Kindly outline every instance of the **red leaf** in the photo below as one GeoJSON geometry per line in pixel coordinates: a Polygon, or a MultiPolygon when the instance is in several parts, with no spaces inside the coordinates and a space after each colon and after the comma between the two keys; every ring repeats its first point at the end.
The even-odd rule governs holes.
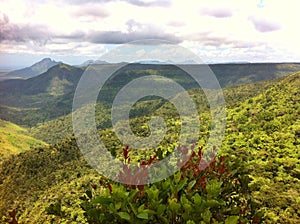
{"type": "Polygon", "coordinates": [[[144,185],[139,185],[137,186],[140,191],[144,190],[144,185]]]}
{"type": "Polygon", "coordinates": [[[253,223],[259,223],[260,221],[260,217],[259,219],[256,215],[253,219],[253,223]]]}
{"type": "Polygon", "coordinates": [[[107,186],[108,190],[109,188],[110,194],[112,194],[112,187],[109,183],[107,186]]]}
{"type": "Polygon", "coordinates": [[[225,156],[221,156],[220,159],[220,163],[221,163],[227,158],[225,156]]]}

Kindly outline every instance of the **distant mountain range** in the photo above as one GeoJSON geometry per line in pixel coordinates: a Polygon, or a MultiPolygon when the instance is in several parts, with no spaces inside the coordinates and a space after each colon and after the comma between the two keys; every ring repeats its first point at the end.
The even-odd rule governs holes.
{"type": "MultiPolygon", "coordinates": [[[[210,63],[208,64],[213,71],[218,76],[222,73],[221,80],[225,76],[233,74],[236,75],[240,72],[242,77],[244,75],[249,76],[252,72],[251,76],[255,79],[250,81],[257,81],[270,78],[258,77],[261,76],[257,73],[261,73],[264,77],[266,70],[270,69],[270,73],[267,76],[271,75],[273,78],[277,76],[281,76],[284,74],[288,74],[300,70],[300,63],[252,63],[244,61],[239,62],[219,63],[210,63]]],[[[46,72],[51,68],[64,62],[58,62],[50,58],[45,58],[40,61],[28,67],[8,72],[7,74],[3,73],[1,77],[0,76],[0,81],[11,79],[26,79],[34,77],[42,74],[46,72]]],[[[188,60],[180,62],[175,62],[171,60],[166,61],[154,60],[142,60],[133,62],[133,64],[148,65],[197,65],[198,63],[192,60],[188,60]]],[[[109,64],[109,62],[101,60],[93,60],[91,59],[77,65],[71,65],[74,67],[80,68],[84,68],[91,65],[100,65],[109,64]]],[[[230,84],[240,84],[241,82],[237,80],[236,81],[232,79],[230,84]]],[[[249,83],[243,81],[241,83],[249,83]]]]}
{"type": "Polygon", "coordinates": [[[17,70],[12,71],[6,74],[7,77],[18,78],[25,79],[39,75],[45,72],[50,68],[60,63],[49,58],[45,58],[40,61],[32,65],[32,66],[17,70]]]}
{"type": "MultiPolygon", "coordinates": [[[[85,71],[86,66],[73,66],[62,63],[59,63],[40,75],[26,79],[13,79],[0,82],[0,118],[22,125],[31,125],[53,119],[71,112],[74,92],[83,72],[85,71]]],[[[252,63],[248,64],[218,64],[210,65],[211,69],[215,74],[220,83],[221,87],[258,82],[264,80],[269,80],[285,76],[300,70],[300,64],[294,63],[252,63]]],[[[104,103],[111,103],[114,96],[113,93],[117,93],[122,87],[134,79],[144,75],[150,75],[157,74],[175,80],[186,89],[197,88],[195,81],[187,74],[173,65],[163,64],[130,64],[125,66],[115,73],[101,93],[98,100],[104,103]]],[[[202,65],[191,65],[189,66],[200,66],[202,65]]]]}
{"type": "Polygon", "coordinates": [[[76,65],[76,67],[83,67],[88,66],[94,64],[108,64],[108,62],[100,60],[88,60],[79,65],[76,65]]]}

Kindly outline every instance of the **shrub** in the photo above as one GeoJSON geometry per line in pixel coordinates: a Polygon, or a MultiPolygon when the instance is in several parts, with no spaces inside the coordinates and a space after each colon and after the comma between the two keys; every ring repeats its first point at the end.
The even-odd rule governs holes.
{"type": "MultiPolygon", "coordinates": [[[[84,196],[81,198],[82,202],[81,206],[88,223],[200,223],[223,223],[227,224],[250,223],[260,223],[262,214],[257,213],[257,204],[252,200],[248,186],[250,180],[246,173],[246,170],[240,160],[231,161],[231,158],[223,156],[213,158],[211,162],[207,163],[201,147],[194,151],[194,145],[190,151],[187,147],[179,147],[184,156],[190,157],[186,163],[178,159],[177,164],[181,165],[181,170],[170,177],[154,184],[142,185],[126,185],[114,182],[101,178],[98,183],[93,183],[84,196]]],[[[124,161],[124,168],[120,172],[119,179],[127,171],[126,175],[128,178],[128,169],[130,166],[129,148],[127,147],[123,149],[124,161]]],[[[156,155],[147,161],[142,161],[141,165],[150,166],[160,158],[156,155]]],[[[136,170],[130,170],[132,177],[137,177],[138,173],[136,170]]],[[[147,172],[142,172],[143,178],[147,178],[147,172]]]]}

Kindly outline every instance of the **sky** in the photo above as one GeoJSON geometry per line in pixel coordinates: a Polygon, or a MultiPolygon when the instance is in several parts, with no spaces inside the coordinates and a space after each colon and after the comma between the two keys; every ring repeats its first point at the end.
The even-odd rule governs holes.
{"type": "Polygon", "coordinates": [[[55,60],[65,62],[69,64],[79,64],[89,59],[96,59],[107,52],[127,42],[145,39],[158,39],[168,41],[186,48],[194,53],[207,63],[246,62],[300,62],[300,34],[298,30],[300,18],[299,8],[300,0],[193,0],[78,0],[0,0],[0,68],[18,68],[31,65],[45,57],[50,57],[55,60]]]}

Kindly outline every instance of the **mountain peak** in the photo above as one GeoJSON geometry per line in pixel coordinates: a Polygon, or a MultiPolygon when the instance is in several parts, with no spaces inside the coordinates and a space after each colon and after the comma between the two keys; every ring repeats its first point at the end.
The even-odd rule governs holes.
{"type": "Polygon", "coordinates": [[[27,79],[41,74],[45,72],[50,68],[60,63],[55,61],[50,58],[47,57],[29,67],[28,67],[10,72],[6,75],[10,77],[11,77],[27,79]]]}
{"type": "Polygon", "coordinates": [[[44,58],[40,61],[52,61],[52,59],[48,57],[44,58]]]}
{"type": "MultiPolygon", "coordinates": [[[[47,58],[43,58],[40,62],[53,62],[55,61],[50,58],[48,56],[47,58]]],[[[38,63],[39,63],[39,62],[38,61],[38,63]]]]}
{"type": "Polygon", "coordinates": [[[31,67],[36,65],[43,64],[57,64],[61,62],[58,62],[48,57],[47,57],[45,58],[44,58],[41,60],[32,65],[31,67]]]}

